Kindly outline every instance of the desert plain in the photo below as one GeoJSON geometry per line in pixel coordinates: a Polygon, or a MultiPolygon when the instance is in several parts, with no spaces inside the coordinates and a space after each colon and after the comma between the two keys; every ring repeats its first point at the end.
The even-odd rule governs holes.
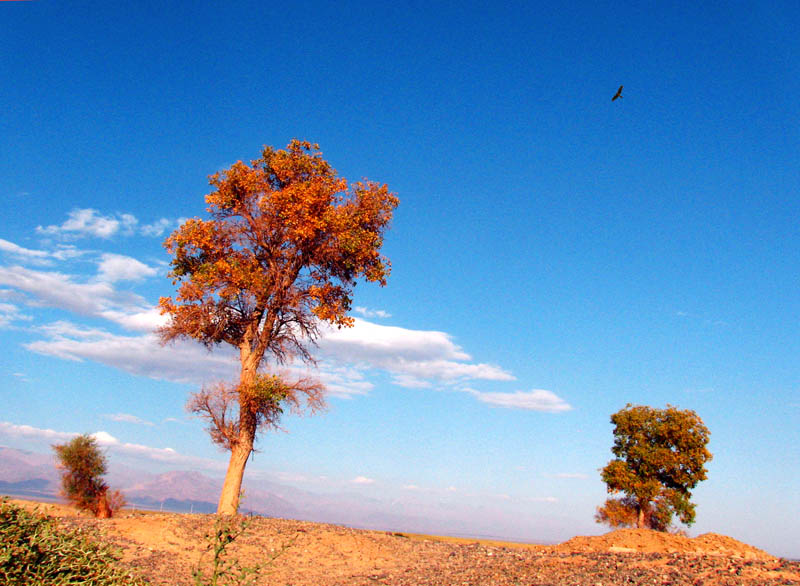
{"type": "MultiPolygon", "coordinates": [[[[645,530],[623,529],[598,536],[576,537],[557,545],[522,544],[375,531],[279,518],[252,517],[246,531],[231,545],[228,555],[244,566],[264,565],[256,583],[277,586],[393,585],[404,586],[590,586],[634,585],[753,586],[800,585],[800,562],[778,558],[727,536],[709,533],[694,538],[645,530]]],[[[78,528],[118,548],[123,562],[152,585],[191,586],[193,568],[210,566],[207,537],[214,527],[214,516],[148,512],[123,510],[110,520],[97,520],[64,505],[14,501],[18,504],[56,518],[68,528],[78,528]]]]}

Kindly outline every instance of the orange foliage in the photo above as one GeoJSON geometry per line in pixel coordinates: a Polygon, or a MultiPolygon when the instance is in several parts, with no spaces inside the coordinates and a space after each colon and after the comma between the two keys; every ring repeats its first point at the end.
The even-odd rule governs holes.
{"type": "Polygon", "coordinates": [[[378,253],[398,199],[383,185],[362,181],[349,186],[322,157],[317,145],[293,140],[285,151],[265,147],[261,158],[247,165],[239,161],[229,169],[211,176],[210,183],[217,189],[206,197],[211,220],[189,219],[164,242],[173,257],[171,277],[180,286],[176,298],[160,298],[161,310],[172,318],[161,331],[164,342],[179,337],[192,337],[209,346],[225,342],[240,348],[243,344],[260,357],[269,352],[281,362],[296,355],[311,360],[306,344],[317,337],[319,319],[340,326],[353,325],[347,314],[356,280],[361,277],[384,285],[390,269],[389,261],[378,253]]]}

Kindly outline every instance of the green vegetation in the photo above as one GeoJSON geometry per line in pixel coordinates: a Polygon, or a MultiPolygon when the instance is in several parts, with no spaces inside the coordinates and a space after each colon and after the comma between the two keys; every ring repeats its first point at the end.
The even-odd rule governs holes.
{"type": "Polygon", "coordinates": [[[252,520],[238,515],[218,515],[212,531],[205,536],[209,544],[205,553],[212,552],[213,557],[210,572],[204,571],[202,567],[202,558],[192,573],[196,586],[253,586],[265,568],[270,565],[281,555],[294,544],[297,537],[284,544],[280,549],[271,553],[264,562],[255,566],[242,566],[237,557],[231,556],[228,547],[249,528],[252,520]]]}
{"type": "Polygon", "coordinates": [[[248,520],[235,516],[217,516],[212,532],[206,535],[208,542],[207,552],[213,552],[213,556],[210,573],[205,572],[200,562],[193,572],[195,586],[221,586],[226,585],[251,586],[257,579],[261,566],[249,567],[242,566],[237,558],[230,558],[227,549],[235,540],[245,532],[249,524],[248,520]]]}
{"type": "Polygon", "coordinates": [[[670,405],[663,409],[629,405],[611,416],[611,422],[615,425],[612,452],[616,457],[600,471],[609,493],[623,493],[622,498],[609,498],[603,507],[597,508],[596,521],[615,527],[631,526],[666,531],[670,529],[674,514],[684,524],[691,525],[695,518],[695,505],[690,502],[691,490],[701,481],[706,479],[705,464],[713,458],[707,447],[710,433],[698,415],[692,410],[682,410],[670,405]]]}
{"type": "Polygon", "coordinates": [[[59,527],[55,520],[25,510],[3,499],[0,503],[0,584],[7,586],[147,586],[143,579],[134,576],[119,563],[119,559],[109,547],[92,541],[79,530],[67,530],[59,527]]]}

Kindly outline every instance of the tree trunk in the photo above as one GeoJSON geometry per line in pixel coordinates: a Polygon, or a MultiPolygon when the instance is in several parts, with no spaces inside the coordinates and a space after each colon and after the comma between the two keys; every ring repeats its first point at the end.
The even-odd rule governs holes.
{"type": "Polygon", "coordinates": [[[229,463],[218,506],[217,513],[227,515],[235,515],[238,511],[241,488],[245,466],[252,450],[252,440],[248,443],[240,441],[233,446],[229,463]]]}
{"type": "Polygon", "coordinates": [[[96,509],[95,514],[97,518],[104,519],[110,518],[112,516],[112,512],[107,499],[107,489],[105,489],[98,498],[96,504],[96,509]]]}
{"type": "Polygon", "coordinates": [[[239,389],[239,431],[237,440],[232,446],[231,455],[218,506],[217,513],[225,515],[235,515],[238,511],[243,475],[247,461],[253,449],[257,427],[256,415],[253,411],[248,396],[249,391],[256,378],[257,371],[263,352],[259,355],[251,350],[249,342],[245,341],[240,347],[241,371],[239,389]]]}
{"type": "Polygon", "coordinates": [[[642,529],[646,528],[645,513],[645,509],[646,505],[642,505],[641,502],[638,506],[638,511],[637,528],[642,529]]]}

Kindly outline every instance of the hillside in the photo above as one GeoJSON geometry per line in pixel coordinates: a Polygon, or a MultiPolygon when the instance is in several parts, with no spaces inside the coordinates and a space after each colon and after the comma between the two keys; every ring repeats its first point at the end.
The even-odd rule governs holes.
{"type": "MultiPolygon", "coordinates": [[[[762,551],[722,535],[706,534],[693,539],[641,530],[618,531],[595,537],[576,537],[560,545],[550,546],[445,539],[426,536],[359,530],[333,525],[259,517],[254,517],[247,533],[235,542],[231,553],[246,565],[257,564],[279,553],[261,583],[314,586],[391,584],[401,586],[543,584],[554,586],[581,584],[626,585],[681,584],[726,585],[781,585],[800,584],[800,563],[778,559],[762,551]]],[[[63,505],[40,505],[40,511],[58,517],[68,526],[78,526],[121,548],[124,560],[153,585],[192,585],[191,572],[203,554],[206,535],[213,526],[213,516],[124,512],[112,520],[96,521],[63,505]]]]}

